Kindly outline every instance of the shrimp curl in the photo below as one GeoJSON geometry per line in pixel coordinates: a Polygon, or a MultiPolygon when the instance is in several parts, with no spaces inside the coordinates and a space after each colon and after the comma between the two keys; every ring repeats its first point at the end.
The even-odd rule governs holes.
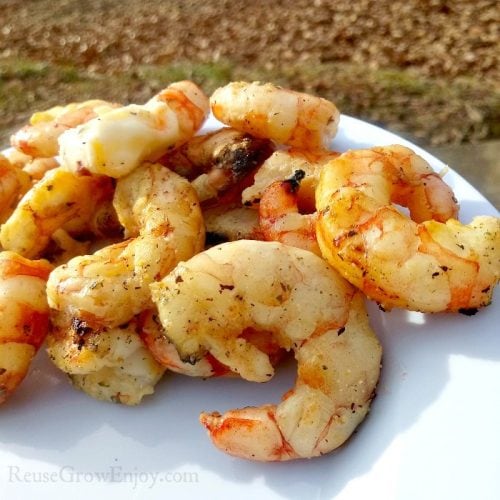
{"type": "Polygon", "coordinates": [[[306,149],[326,149],[336,133],[340,115],[334,104],[325,99],[279,87],[269,83],[263,84],[259,82],[233,82],[216,90],[210,98],[211,109],[215,117],[225,124],[234,128],[261,138],[268,138],[279,143],[306,149]]]}
{"type": "Polygon", "coordinates": [[[500,262],[500,219],[493,217],[476,217],[468,226],[456,221],[457,205],[451,190],[425,161],[408,148],[401,146],[389,146],[346,152],[323,168],[316,194],[318,211],[317,236],[323,256],[352,283],[386,309],[398,307],[425,312],[461,312],[469,315],[491,302],[494,287],[499,278],[500,262]],[[408,207],[411,219],[392,206],[391,202],[408,207]]]}
{"type": "Polygon", "coordinates": [[[65,169],[75,172],[90,172],[118,178],[128,174],[146,160],[156,160],[168,150],[180,145],[193,136],[200,127],[208,114],[208,99],[194,83],[187,81],[180,81],[172,84],[152,98],[144,105],[133,104],[108,112],[62,134],[59,139],[61,163],[65,169]]]}
{"type": "Polygon", "coordinates": [[[274,369],[268,355],[239,334],[248,327],[267,332],[281,347],[294,352],[298,365],[298,375],[295,387],[285,395],[281,403],[229,411],[225,414],[203,413],[200,418],[216,446],[229,454],[253,460],[276,461],[312,457],[327,453],[345,442],[368,412],[380,372],[381,346],[369,326],[361,296],[322,259],[310,252],[274,242],[239,240],[214,247],[177,266],[174,271],[161,281],[151,285],[152,292],[165,333],[175,345],[182,359],[202,359],[208,353],[243,378],[254,382],[266,382],[273,376],[274,369]]]}

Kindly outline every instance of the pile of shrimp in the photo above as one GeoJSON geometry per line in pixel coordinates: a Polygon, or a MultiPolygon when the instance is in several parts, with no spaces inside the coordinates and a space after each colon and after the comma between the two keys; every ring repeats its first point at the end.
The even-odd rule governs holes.
{"type": "Polygon", "coordinates": [[[346,441],[369,412],[381,371],[382,348],[366,314],[365,297],[376,301],[384,312],[396,307],[428,313],[441,312],[473,314],[491,302],[500,267],[500,219],[483,216],[464,226],[457,219],[459,207],[450,186],[413,150],[397,145],[338,153],[329,149],[341,116],[332,101],[265,83],[234,82],[216,90],[210,98],[191,81],[170,84],[146,103],[125,105],[96,100],[60,106],[33,115],[28,124],[12,136],[11,147],[0,158],[0,404],[9,398],[27,374],[32,358],[44,341],[49,357],[76,387],[94,398],[130,405],[140,404],[166,372],[201,378],[231,376],[254,382],[268,382],[287,353],[293,353],[297,363],[297,381],[279,403],[220,412],[204,412],[199,416],[214,444],[225,453],[252,460],[279,461],[319,456],[334,450],[346,441]],[[199,133],[210,111],[224,126],[215,132],[199,133]],[[406,216],[395,204],[410,210],[406,216]]]}

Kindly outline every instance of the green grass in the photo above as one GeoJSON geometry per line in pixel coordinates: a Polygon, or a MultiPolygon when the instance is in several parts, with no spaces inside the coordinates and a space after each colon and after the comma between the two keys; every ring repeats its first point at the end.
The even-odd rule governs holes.
{"type": "Polygon", "coordinates": [[[159,87],[161,87],[167,83],[186,79],[194,81],[203,87],[206,92],[210,93],[218,87],[232,80],[233,68],[228,62],[212,63],[196,63],[186,62],[184,63],[175,63],[170,65],[158,66],[141,66],[136,69],[136,73],[139,79],[159,87]]]}
{"type": "Polygon", "coordinates": [[[50,70],[50,68],[48,64],[42,62],[26,60],[11,60],[8,59],[4,60],[0,60],[0,81],[8,81],[14,79],[26,80],[29,79],[35,79],[45,77],[50,70]]]}
{"type": "Polygon", "coordinates": [[[391,68],[373,69],[347,62],[316,64],[288,64],[272,70],[250,65],[246,67],[236,66],[227,60],[210,63],[185,62],[181,61],[170,64],[137,66],[128,72],[105,74],[95,73],[66,64],[47,63],[38,61],[0,59],[0,141],[5,144],[11,131],[22,125],[33,111],[44,109],[57,104],[94,98],[101,98],[124,103],[145,101],[152,95],[173,81],[188,79],[195,81],[208,93],[232,80],[256,80],[267,81],[323,96],[334,101],[343,112],[377,123],[410,137],[423,144],[441,144],[500,137],[500,94],[498,85],[465,78],[450,80],[425,77],[415,72],[391,68]]]}

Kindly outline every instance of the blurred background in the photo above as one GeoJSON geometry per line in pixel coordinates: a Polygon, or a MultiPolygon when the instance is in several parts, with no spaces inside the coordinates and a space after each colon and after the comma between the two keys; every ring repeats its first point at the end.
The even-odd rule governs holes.
{"type": "Polygon", "coordinates": [[[496,0],[315,0],[278,1],[210,0],[198,1],[164,0],[0,0],[0,144],[7,144],[10,133],[25,122],[33,111],[70,101],[100,98],[126,103],[144,101],[171,81],[187,78],[198,82],[208,93],[229,81],[238,79],[270,81],[332,99],[341,111],[387,128],[433,151],[482,190],[498,207],[500,203],[500,43],[500,9],[496,0]]]}

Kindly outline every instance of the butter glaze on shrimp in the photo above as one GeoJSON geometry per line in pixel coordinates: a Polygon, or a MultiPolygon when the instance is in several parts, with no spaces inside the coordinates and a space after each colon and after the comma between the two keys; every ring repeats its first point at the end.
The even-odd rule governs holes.
{"type": "Polygon", "coordinates": [[[203,249],[204,239],[204,230],[200,207],[194,190],[189,182],[162,165],[145,163],[130,174],[117,182],[114,203],[119,219],[125,230],[125,241],[105,247],[94,254],[76,257],[53,271],[49,279],[47,289],[50,307],[87,322],[90,327],[96,329],[101,327],[114,328],[129,321],[133,316],[150,307],[151,303],[149,284],[163,277],[181,260],[185,260],[203,249]]]}
{"type": "Polygon", "coordinates": [[[399,307],[426,312],[462,312],[469,314],[490,303],[494,287],[499,280],[500,258],[500,219],[493,217],[477,217],[469,224],[463,225],[456,220],[457,206],[451,190],[422,158],[409,149],[401,146],[390,146],[347,152],[323,168],[317,191],[317,206],[318,210],[317,237],[324,257],[352,283],[385,308],[399,307]],[[406,206],[410,209],[411,220],[391,205],[391,201],[406,206]]]}
{"type": "Polygon", "coordinates": [[[118,178],[128,174],[146,160],[156,160],[169,149],[177,147],[192,137],[201,126],[209,111],[208,99],[194,83],[187,81],[181,81],[170,85],[143,105],[130,105],[114,110],[66,132],[59,139],[61,163],[65,169],[75,172],[86,171],[118,178]]]}
{"type": "Polygon", "coordinates": [[[48,158],[56,156],[59,151],[58,139],[63,132],[86,122],[96,117],[101,116],[121,105],[99,100],[90,100],[78,103],[73,103],[63,106],[56,106],[45,111],[37,112],[32,115],[28,124],[11,136],[11,143],[13,147],[25,154],[35,158],[48,158]]]}
{"type": "Polygon", "coordinates": [[[177,266],[166,278],[150,286],[165,333],[174,344],[182,359],[190,356],[201,357],[207,352],[240,376],[250,381],[265,382],[273,376],[274,369],[266,353],[239,336],[246,327],[268,332],[282,348],[294,351],[298,364],[298,375],[295,388],[288,392],[280,404],[234,410],[223,415],[202,413],[201,419],[217,447],[229,453],[244,458],[267,461],[311,457],[327,453],[343,443],[367,414],[379,375],[382,348],[369,327],[361,296],[322,259],[310,252],[277,243],[241,240],[214,247],[177,266]]]}
{"type": "Polygon", "coordinates": [[[326,99],[278,87],[270,83],[261,83],[233,82],[216,90],[210,98],[211,109],[215,117],[225,124],[234,128],[261,138],[267,138],[282,144],[286,144],[306,149],[314,149],[327,148],[330,141],[336,133],[340,115],[334,104],[326,99]]]}
{"type": "Polygon", "coordinates": [[[27,374],[31,361],[45,338],[48,328],[49,309],[47,303],[45,292],[46,281],[52,267],[47,261],[32,261],[24,258],[12,252],[5,251],[0,253],[0,404],[4,402],[16,389],[27,374]]]}

